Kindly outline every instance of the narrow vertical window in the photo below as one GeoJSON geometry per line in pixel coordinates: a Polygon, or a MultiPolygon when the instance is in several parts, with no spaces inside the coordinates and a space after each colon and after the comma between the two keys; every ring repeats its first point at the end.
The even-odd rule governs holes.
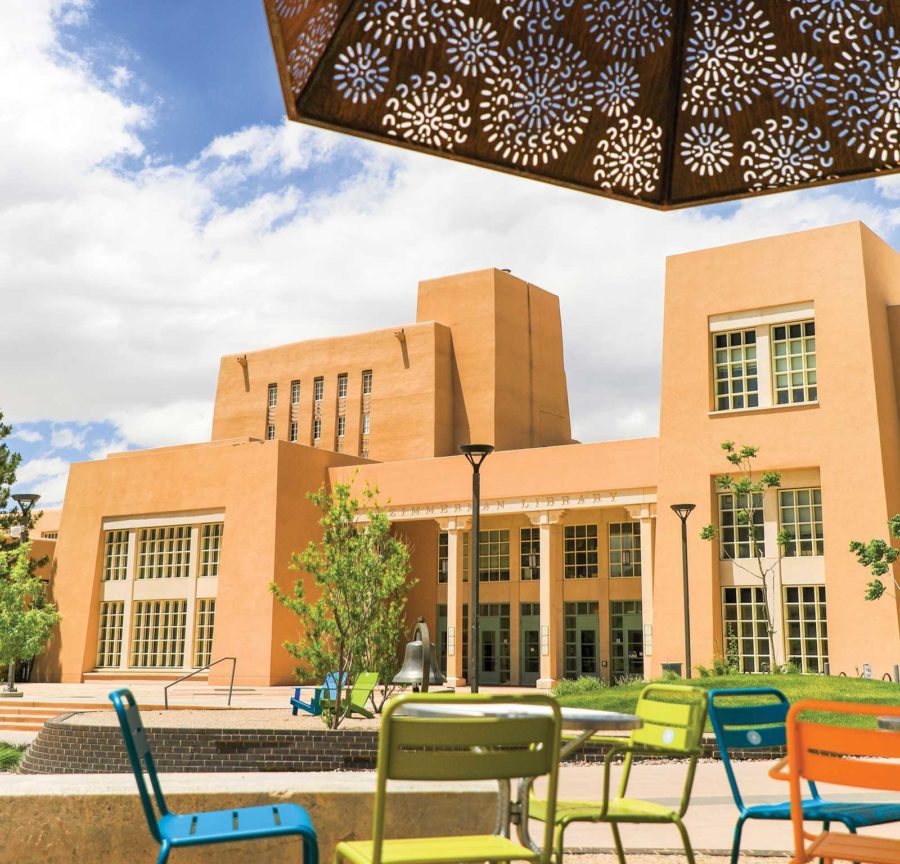
{"type": "Polygon", "coordinates": [[[722,591],[723,603],[723,634],[726,653],[728,657],[738,663],[741,672],[754,672],[769,671],[769,647],[766,623],[765,600],[763,589],[756,587],[724,587],[722,591]]]}
{"type": "Polygon", "coordinates": [[[298,422],[293,420],[290,424],[290,428],[289,439],[292,442],[298,442],[298,422]]]}
{"type": "Polygon", "coordinates": [[[216,601],[215,597],[198,599],[195,620],[194,658],[193,663],[194,668],[201,668],[208,665],[212,658],[212,647],[214,628],[216,601]]]}
{"type": "Polygon", "coordinates": [[[371,430],[371,419],[370,414],[367,412],[362,415],[362,434],[366,435],[370,434],[371,430]]]}
{"type": "Polygon", "coordinates": [[[103,581],[116,581],[125,579],[127,574],[128,531],[123,530],[106,531],[104,558],[103,581]]]}
{"type": "Polygon", "coordinates": [[[342,373],[338,375],[337,382],[338,388],[337,393],[338,399],[346,398],[348,391],[348,373],[342,373]]]}
{"type": "Polygon", "coordinates": [[[625,523],[611,523],[609,527],[609,577],[641,577],[641,547],[640,522],[627,522],[625,523]]]}
{"type": "Polygon", "coordinates": [[[321,402],[324,396],[324,377],[318,377],[314,379],[314,391],[313,396],[314,402],[321,402]]]}
{"type": "Polygon", "coordinates": [[[291,382],[291,404],[294,405],[298,404],[300,401],[300,380],[295,380],[291,382]]]}
{"type": "Polygon", "coordinates": [[[338,438],[343,438],[345,434],[346,426],[346,419],[344,415],[340,415],[337,419],[337,434],[338,438]]]}
{"type": "Polygon", "coordinates": [[[217,577],[219,572],[219,562],[223,530],[223,523],[213,523],[202,526],[201,535],[201,552],[199,577],[217,577]]]}
{"type": "Polygon", "coordinates": [[[123,601],[113,601],[100,603],[100,612],[97,667],[118,667],[121,662],[121,646],[123,626],[124,606],[123,601]]]}
{"type": "Polygon", "coordinates": [[[313,436],[314,442],[320,441],[321,437],[321,419],[317,417],[313,422],[313,436]]]}
{"type": "Polygon", "coordinates": [[[713,333],[714,350],[715,410],[731,410],[758,407],[759,403],[756,343],[756,330],[741,330],[724,333],[713,333]]]}
{"type": "Polygon", "coordinates": [[[596,524],[564,526],[564,579],[596,578],[599,574],[598,532],[596,524]]]}
{"type": "Polygon", "coordinates": [[[373,375],[372,370],[365,370],[362,374],[362,392],[363,396],[372,394],[373,375]]]}
{"type": "Polygon", "coordinates": [[[448,532],[440,532],[438,536],[438,584],[448,583],[449,563],[449,537],[448,532]]]}
{"type": "Polygon", "coordinates": [[[821,673],[825,671],[825,665],[828,661],[828,646],[825,585],[814,586],[784,587],[785,644],[788,661],[798,666],[802,672],[821,673]]]}
{"type": "Polygon", "coordinates": [[[806,556],[824,556],[824,542],[821,488],[783,490],[779,490],[780,520],[781,527],[789,532],[792,538],[784,547],[785,557],[806,556]]]}
{"type": "Polygon", "coordinates": [[[779,405],[800,403],[817,401],[816,341],[814,320],[783,325],[779,325],[771,327],[771,342],[774,402],[779,405]]]}
{"type": "Polygon", "coordinates": [[[267,404],[269,408],[274,408],[277,404],[277,384],[272,383],[268,385],[268,391],[267,404]]]}
{"type": "Polygon", "coordinates": [[[275,425],[270,423],[266,427],[266,440],[273,440],[275,437],[275,425]]]}
{"type": "Polygon", "coordinates": [[[521,581],[539,580],[540,576],[540,529],[536,527],[520,528],[520,577],[521,581]]]}

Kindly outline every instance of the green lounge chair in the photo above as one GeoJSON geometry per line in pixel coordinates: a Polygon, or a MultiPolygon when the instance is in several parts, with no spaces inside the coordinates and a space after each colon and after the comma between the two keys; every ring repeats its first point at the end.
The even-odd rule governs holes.
{"type": "Polygon", "coordinates": [[[504,696],[408,693],[391,701],[385,708],[380,729],[372,839],[340,842],[335,851],[335,864],[465,864],[469,862],[500,862],[525,861],[534,864],[551,864],[553,825],[547,824],[541,849],[535,852],[509,838],[495,834],[385,839],[385,817],[388,801],[387,780],[438,781],[509,780],[522,777],[548,776],[549,814],[552,821],[557,786],[561,722],[559,705],[549,696],[512,694],[504,696]],[[397,710],[411,703],[425,703],[438,709],[442,704],[472,706],[498,704],[509,708],[509,716],[435,717],[404,716],[397,710]],[[547,709],[543,715],[516,715],[515,707],[535,705],[547,709]]]}
{"type": "Polygon", "coordinates": [[[679,685],[651,684],[643,688],[634,713],[643,720],[643,727],[632,732],[629,738],[594,736],[589,740],[607,743],[612,747],[604,758],[602,801],[556,801],[555,817],[547,801],[532,799],[529,805],[529,818],[555,823],[555,864],[563,864],[563,832],[571,822],[601,822],[610,824],[619,864],[625,864],[625,856],[619,831],[619,824],[674,824],[679,830],[689,864],[694,864],[694,857],[688,833],[682,820],[688,808],[707,711],[707,692],[701,688],[679,685]],[[642,754],[687,758],[688,765],[679,807],[674,809],[655,803],[625,797],[634,756],[642,754]],[[614,798],[610,798],[610,773],[613,760],[621,754],[625,757],[618,793],[614,798]]]}
{"type": "MultiPolygon", "coordinates": [[[[348,696],[342,700],[341,711],[346,718],[357,714],[369,719],[374,718],[374,713],[365,707],[378,683],[378,674],[373,672],[363,672],[358,675],[348,696]]],[[[333,711],[335,707],[335,698],[322,698],[320,703],[323,711],[333,711]]]]}

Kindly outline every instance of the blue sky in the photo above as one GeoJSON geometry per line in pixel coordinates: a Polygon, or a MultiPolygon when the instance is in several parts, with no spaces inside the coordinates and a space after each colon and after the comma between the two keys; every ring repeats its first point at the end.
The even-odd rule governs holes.
{"type": "Polygon", "coordinates": [[[898,183],[890,178],[665,215],[286,122],[260,0],[3,0],[0,6],[0,80],[17,81],[0,106],[0,291],[17,322],[6,335],[6,356],[17,360],[0,393],[0,409],[17,430],[12,445],[24,455],[18,491],[39,491],[48,507],[62,502],[69,463],[127,449],[208,439],[218,360],[224,354],[315,337],[400,325],[414,318],[417,280],[487,266],[505,267],[560,295],[574,436],[586,441],[657,434],[664,259],[667,254],[859,218],[896,245],[898,183]]]}

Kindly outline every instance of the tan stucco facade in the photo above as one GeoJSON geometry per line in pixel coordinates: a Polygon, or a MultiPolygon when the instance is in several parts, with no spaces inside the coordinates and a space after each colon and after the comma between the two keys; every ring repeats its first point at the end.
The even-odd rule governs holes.
{"type": "Polygon", "coordinates": [[[291,585],[290,555],[318,536],[317,514],[304,493],[323,484],[349,482],[375,485],[398,533],[410,543],[415,579],[408,614],[427,618],[450,680],[466,681],[470,586],[466,556],[471,515],[471,470],[457,446],[469,440],[497,445],[482,470],[481,682],[548,685],[566,675],[593,674],[607,679],[658,673],[663,662],[684,662],[680,523],[669,505],[686,501],[697,505],[688,523],[693,661],[706,664],[738,637],[742,663],[759,666],[753,577],[717,543],[699,540],[701,526],[722,519],[715,479],[727,466],[719,444],[727,439],[760,447],[759,468],[782,471],[786,499],[774,490],[765,501],[763,531],[769,552],[786,513],[810,522],[810,554],[787,555],[775,569],[769,590],[776,634],[776,662],[797,661],[808,671],[852,672],[866,662],[879,677],[900,661],[897,600],[864,601],[865,574],[847,550],[848,541],[883,534],[888,516],[900,510],[897,381],[900,358],[900,257],[863,226],[851,224],[670,257],[667,270],[659,438],[586,444],[572,443],[558,297],[500,270],[481,271],[421,282],[415,323],[363,334],[322,339],[224,357],[220,366],[212,439],[209,443],[122,454],[72,466],[55,549],[52,590],[65,618],[43,670],[65,681],[80,681],[85,674],[170,676],[221,656],[238,656],[237,681],[249,685],[291,682],[294,665],[281,643],[297,637],[297,621],[273,600],[268,584],[291,585]],[[729,379],[731,405],[722,409],[716,340],[736,334],[754,345],[753,371],[741,360],[740,386],[753,387],[755,405],[735,407],[736,384],[729,379]],[[806,327],[800,358],[805,389],[779,405],[778,350],[794,351],[778,327],[806,327]],[[804,494],[821,503],[802,510],[804,494]]]}

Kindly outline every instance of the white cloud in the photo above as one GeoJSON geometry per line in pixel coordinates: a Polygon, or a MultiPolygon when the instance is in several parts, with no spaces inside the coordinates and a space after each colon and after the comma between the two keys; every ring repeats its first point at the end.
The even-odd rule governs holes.
{"type": "Polygon", "coordinates": [[[28,484],[51,477],[68,470],[68,462],[58,457],[51,457],[47,458],[38,458],[22,463],[17,470],[17,484],[28,484]]]}
{"type": "Polygon", "coordinates": [[[10,437],[12,438],[21,440],[27,443],[35,443],[44,440],[44,436],[37,430],[28,428],[16,427],[10,437]]]}
{"type": "MultiPolygon", "coordinates": [[[[661,213],[292,124],[252,127],[216,138],[187,166],[146,159],[141,134],[154,115],[149,105],[132,105],[113,82],[98,80],[82,59],[60,50],[53,24],[61,15],[85,14],[86,4],[52,0],[6,0],[0,4],[0,32],[15,34],[0,43],[0,80],[21,82],[0,103],[0,203],[0,295],[12,299],[18,324],[5,335],[8,354],[30,358],[4,388],[2,408],[10,419],[82,422],[107,418],[118,427],[113,439],[88,442],[90,455],[128,446],[152,446],[208,439],[218,359],[220,355],[314,337],[396,325],[413,320],[417,279],[490,266],[505,267],[560,295],[575,435],[583,440],[657,434],[664,257],[672,253],[856,218],[885,233],[895,224],[890,210],[854,199],[845,188],[761,198],[726,209],[661,213]],[[315,187],[298,184],[298,170],[315,175],[315,187]],[[143,167],[123,171],[122,159],[144,158],[143,167]]],[[[128,68],[113,76],[124,83],[128,68]]]]}
{"type": "Polygon", "coordinates": [[[61,449],[68,449],[83,450],[85,446],[85,441],[88,431],[85,427],[80,429],[70,426],[55,426],[51,429],[51,447],[56,450],[61,449]]]}

